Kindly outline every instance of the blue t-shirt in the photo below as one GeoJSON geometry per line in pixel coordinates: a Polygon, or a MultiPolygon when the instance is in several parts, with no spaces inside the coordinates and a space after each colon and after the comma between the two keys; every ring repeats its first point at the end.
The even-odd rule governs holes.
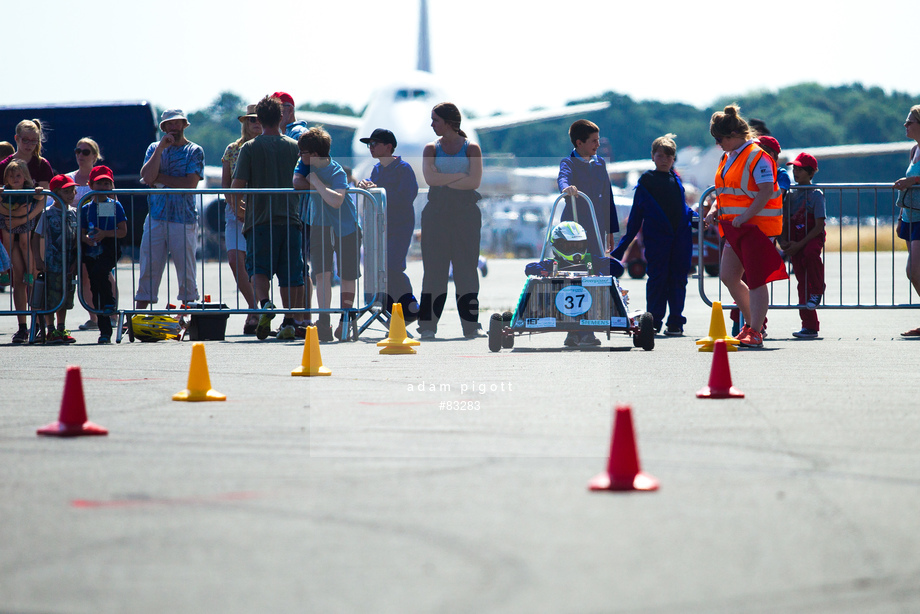
{"type": "MultiPolygon", "coordinates": [[[[355,205],[351,194],[346,193],[340,208],[335,208],[324,202],[319,194],[315,193],[310,195],[310,201],[308,217],[310,226],[331,226],[335,235],[344,236],[352,234],[357,230],[357,217],[355,205]]],[[[328,188],[335,190],[342,190],[348,188],[347,176],[343,168],[334,160],[330,160],[329,164],[322,168],[305,164],[301,159],[298,163],[294,172],[307,177],[312,170],[328,188]]]]}
{"type": "Polygon", "coordinates": [[[386,190],[388,232],[404,225],[415,223],[414,201],[418,194],[418,185],[415,173],[410,165],[398,156],[394,156],[394,160],[387,166],[377,163],[372,170],[369,180],[379,187],[386,190]]]}
{"type": "MultiPolygon", "coordinates": [[[[116,230],[119,223],[126,222],[125,212],[120,202],[116,200],[108,200],[101,203],[91,201],[81,207],[80,216],[80,228],[89,232],[90,227],[107,231],[116,230]]],[[[84,252],[87,257],[97,257],[102,254],[104,250],[117,250],[117,239],[113,237],[102,240],[97,246],[83,244],[84,252]]]]}
{"type": "MultiPolygon", "coordinates": [[[[167,147],[161,153],[160,174],[181,178],[194,173],[203,179],[205,161],[203,148],[194,143],[188,142],[180,147],[167,147]]],[[[194,195],[164,194],[148,195],[149,211],[151,219],[162,221],[189,224],[197,222],[197,214],[194,195]]],[[[144,164],[151,158],[159,142],[153,142],[149,146],[145,156],[144,164]]]]}

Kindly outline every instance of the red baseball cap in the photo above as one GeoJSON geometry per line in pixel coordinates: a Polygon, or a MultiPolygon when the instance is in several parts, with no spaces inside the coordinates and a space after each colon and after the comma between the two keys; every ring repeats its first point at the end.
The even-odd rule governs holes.
{"type": "Polygon", "coordinates": [[[802,151],[793,162],[786,163],[796,166],[817,171],[818,169],[818,164],[816,158],[812,155],[802,151]]]}
{"type": "Polygon", "coordinates": [[[77,182],[74,182],[72,178],[66,175],[56,175],[51,179],[50,183],[50,187],[51,191],[65,189],[71,187],[78,186],[77,182]]]}
{"type": "Polygon", "coordinates": [[[89,181],[92,183],[102,179],[110,179],[114,184],[114,176],[113,172],[109,167],[102,165],[93,168],[90,173],[89,181]]]}
{"type": "Polygon", "coordinates": [[[273,94],[272,93],[272,97],[280,99],[283,104],[289,104],[294,106],[294,101],[291,95],[285,92],[278,91],[273,94]]]}
{"type": "Polygon", "coordinates": [[[778,154],[782,151],[778,140],[771,136],[764,135],[758,138],[758,142],[760,145],[768,147],[772,151],[778,154]]]}

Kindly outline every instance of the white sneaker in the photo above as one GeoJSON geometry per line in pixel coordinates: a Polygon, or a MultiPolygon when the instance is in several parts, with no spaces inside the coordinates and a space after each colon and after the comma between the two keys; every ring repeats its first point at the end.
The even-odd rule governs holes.
{"type": "Polygon", "coordinates": [[[289,325],[283,325],[278,331],[276,338],[280,340],[292,340],[296,338],[296,330],[293,325],[287,324],[289,325]]]}
{"type": "Polygon", "coordinates": [[[821,294],[813,294],[810,295],[806,304],[806,308],[809,310],[815,310],[819,306],[821,302],[822,296],[821,294]]]}

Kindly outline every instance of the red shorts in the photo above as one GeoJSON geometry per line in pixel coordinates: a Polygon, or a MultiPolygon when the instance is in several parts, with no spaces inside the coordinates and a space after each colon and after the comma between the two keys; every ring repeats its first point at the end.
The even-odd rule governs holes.
{"type": "Polygon", "coordinates": [[[789,278],[784,262],[771,241],[755,224],[743,224],[737,229],[729,222],[720,222],[721,228],[726,240],[738,257],[742,264],[747,285],[751,289],[756,289],[768,283],[789,278]]]}

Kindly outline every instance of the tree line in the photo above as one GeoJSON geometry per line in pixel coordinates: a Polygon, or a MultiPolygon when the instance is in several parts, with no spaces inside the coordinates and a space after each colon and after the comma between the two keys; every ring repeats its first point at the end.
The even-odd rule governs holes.
{"type": "MultiPolygon", "coordinates": [[[[783,147],[800,148],[834,145],[901,141],[905,139],[903,122],[910,107],[919,102],[915,96],[901,92],[887,93],[879,87],[866,87],[858,83],[832,87],[804,83],[772,91],[756,91],[735,97],[719,99],[704,110],[687,104],[634,100],[628,96],[612,92],[571,103],[609,101],[609,108],[586,116],[601,127],[601,134],[610,141],[611,161],[649,158],[651,141],[668,132],[676,133],[678,146],[711,146],[713,142],[708,130],[710,115],[732,102],[739,104],[745,117],[762,119],[783,147]]],[[[561,158],[572,149],[566,132],[572,119],[560,119],[480,134],[482,149],[488,154],[512,154],[519,159],[561,158]]],[[[208,164],[217,164],[227,144],[240,136],[238,118],[247,102],[233,92],[222,92],[209,107],[190,114],[189,138],[204,147],[208,164]]],[[[907,164],[904,154],[866,158],[825,161],[816,180],[823,183],[888,182],[902,176],[907,164]]],[[[329,128],[333,141],[332,157],[349,157],[352,135],[350,130],[329,128]]],[[[301,105],[298,109],[358,116],[362,111],[333,103],[301,105]]]]}

